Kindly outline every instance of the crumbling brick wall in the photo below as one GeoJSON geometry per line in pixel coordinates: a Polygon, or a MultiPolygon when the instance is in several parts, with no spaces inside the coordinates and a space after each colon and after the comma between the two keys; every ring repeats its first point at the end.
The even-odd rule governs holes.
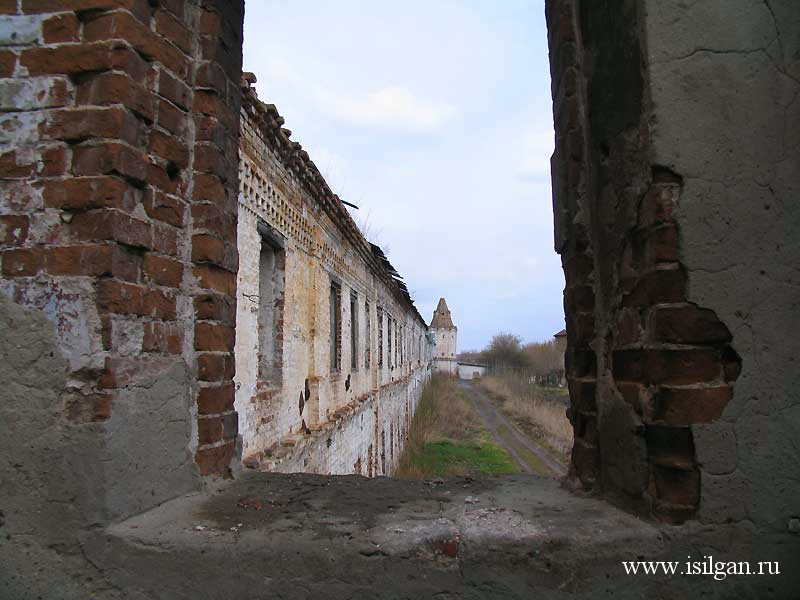
{"type": "Polygon", "coordinates": [[[239,255],[236,360],[236,402],[245,466],[257,469],[345,474],[363,471],[371,463],[369,447],[386,449],[379,432],[389,431],[386,458],[364,474],[390,474],[399,460],[401,438],[395,435],[399,422],[409,419],[429,375],[427,327],[401,281],[381,250],[367,241],[299,143],[294,142],[275,106],[261,102],[252,86],[256,77],[246,72],[242,84],[240,188],[238,230],[239,255]],[[332,310],[338,312],[337,325],[331,321],[332,310]]]}
{"type": "MultiPolygon", "coordinates": [[[[178,465],[204,474],[225,473],[234,454],[236,429],[226,425],[233,410],[232,377],[237,256],[235,244],[236,217],[238,121],[243,2],[226,0],[76,0],[70,1],[18,0],[0,3],[0,97],[3,112],[0,139],[0,230],[1,291],[15,302],[44,311],[56,329],[59,348],[70,364],[63,416],[74,427],[94,426],[98,436],[110,435],[120,398],[146,392],[157,381],[179,370],[187,413],[198,417],[186,430],[185,451],[192,458],[174,457],[178,465]]],[[[157,452],[164,436],[173,436],[165,423],[171,416],[157,411],[137,417],[151,424],[150,452],[157,452]]],[[[123,479],[148,461],[145,456],[127,461],[116,476],[123,479]]],[[[164,497],[153,497],[144,502],[157,503],[164,497]]]]}
{"type": "MultiPolygon", "coordinates": [[[[740,53],[736,44],[758,46],[758,40],[784,40],[770,6],[738,2],[752,17],[735,41],[719,30],[727,8],[695,10],[671,3],[553,0],[547,4],[556,140],[552,169],[556,240],[566,276],[564,299],[568,338],[566,366],[575,439],[570,472],[573,480],[628,507],[672,521],[696,517],[714,521],[751,518],[783,529],[793,513],[783,465],[758,459],[759,469],[740,463],[757,445],[771,448],[766,454],[784,454],[788,437],[768,438],[755,435],[751,411],[758,405],[763,428],[783,427],[788,401],[770,401],[771,389],[790,390],[789,373],[772,373],[759,390],[750,383],[755,375],[753,346],[770,339],[775,326],[753,316],[753,307],[780,298],[790,306],[797,298],[790,288],[751,285],[732,277],[731,252],[749,257],[739,275],[763,279],[766,267],[755,268],[761,254],[756,237],[749,233],[753,219],[775,231],[774,248],[787,260],[797,256],[797,247],[780,224],[793,216],[787,211],[752,213],[750,176],[763,180],[774,196],[785,197],[792,184],[779,171],[760,167],[750,175],[758,159],[730,133],[740,127],[765,154],[777,153],[767,140],[785,126],[786,113],[766,100],[775,88],[788,99],[797,82],[781,74],[796,67],[768,52],[740,53]],[[757,61],[766,74],[761,81],[747,77],[756,68],[746,62],[757,61]],[[766,499],[765,485],[779,490],[780,500],[766,499]],[[747,387],[738,383],[743,368],[747,387]],[[716,249],[728,247],[728,257],[716,249]]],[[[761,351],[781,365],[791,352],[796,324],[773,311],[785,333],[783,345],[762,343],[761,351]]],[[[776,2],[773,7],[790,22],[798,22],[789,2],[776,2]]]]}

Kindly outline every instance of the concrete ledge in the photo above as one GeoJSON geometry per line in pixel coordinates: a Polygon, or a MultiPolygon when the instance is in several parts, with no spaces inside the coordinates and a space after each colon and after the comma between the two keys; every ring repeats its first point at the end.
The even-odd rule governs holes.
{"type": "MultiPolygon", "coordinates": [[[[682,597],[702,590],[715,598],[761,589],[758,585],[792,583],[776,577],[759,581],[730,578],[721,582],[702,576],[625,576],[621,560],[686,560],[687,553],[709,552],[696,544],[710,543],[719,555],[723,537],[731,547],[731,529],[720,538],[720,529],[657,527],[594,499],[575,496],[552,480],[529,476],[421,482],[351,476],[334,477],[254,473],[214,489],[173,500],[156,509],[86,537],[83,552],[115,588],[142,598],[495,598],[568,597],[636,597],[655,593],[660,598],[682,597]]],[[[738,554],[738,560],[757,560],[748,554],[738,554]]]]}

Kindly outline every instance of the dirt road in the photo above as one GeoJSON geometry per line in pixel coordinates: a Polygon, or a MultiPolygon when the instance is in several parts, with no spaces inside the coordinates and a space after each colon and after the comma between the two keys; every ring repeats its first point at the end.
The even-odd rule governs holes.
{"type": "Polygon", "coordinates": [[[499,409],[487,396],[481,388],[467,380],[460,380],[459,385],[466,393],[470,401],[483,421],[486,427],[498,443],[508,451],[524,472],[534,474],[551,477],[562,477],[566,472],[566,468],[545,449],[517,428],[515,424],[502,414],[499,409]]]}

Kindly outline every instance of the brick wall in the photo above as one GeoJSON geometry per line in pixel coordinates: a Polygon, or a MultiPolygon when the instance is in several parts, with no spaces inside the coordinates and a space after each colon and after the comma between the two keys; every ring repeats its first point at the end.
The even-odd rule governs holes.
{"type": "Polygon", "coordinates": [[[188,443],[201,473],[226,473],[234,451],[235,428],[229,425],[233,407],[232,376],[237,256],[235,245],[223,241],[235,238],[239,91],[243,2],[221,0],[64,0],[23,0],[0,3],[0,96],[3,111],[0,144],[0,232],[1,290],[16,302],[44,310],[56,327],[60,348],[69,360],[69,401],[64,411],[73,424],[102,423],[113,417],[118,394],[148,386],[176,364],[187,366],[198,425],[188,443]]]}
{"type": "Polygon", "coordinates": [[[570,473],[572,480],[628,507],[672,521],[682,521],[694,515],[699,507],[702,483],[691,426],[716,421],[728,403],[741,365],[728,328],[712,310],[687,301],[687,273],[681,261],[680,224],[674,215],[684,186],[681,177],[649,160],[653,109],[649,100],[649,72],[645,64],[636,5],[562,0],[547,2],[556,141],[552,167],[557,250],[561,255],[566,281],[564,303],[567,325],[566,373],[572,402],[568,412],[575,434],[570,473]]]}

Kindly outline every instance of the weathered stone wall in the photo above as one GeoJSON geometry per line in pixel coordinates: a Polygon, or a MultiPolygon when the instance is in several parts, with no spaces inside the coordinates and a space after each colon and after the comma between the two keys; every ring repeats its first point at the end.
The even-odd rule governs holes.
{"type": "Polygon", "coordinates": [[[457,329],[453,328],[449,329],[431,329],[430,331],[434,341],[433,345],[434,371],[454,375],[458,372],[457,358],[457,329]]]}
{"type": "Polygon", "coordinates": [[[800,255],[795,235],[799,211],[789,200],[798,184],[796,124],[797,41],[786,32],[797,30],[799,13],[795,2],[700,3],[690,8],[675,2],[594,2],[561,0],[547,3],[557,147],[552,160],[556,245],[566,273],[565,305],[568,339],[566,358],[575,440],[570,471],[575,479],[627,506],[675,521],[693,517],[714,521],[747,519],[782,530],[796,512],[797,480],[788,474],[800,461],[793,440],[800,426],[796,396],[797,371],[790,366],[797,349],[797,321],[788,315],[798,301],[797,284],[783,265],[794,264],[800,255]]]}
{"type": "MultiPolygon", "coordinates": [[[[197,412],[203,413],[209,390],[231,389],[230,376],[213,367],[232,353],[232,316],[235,303],[236,248],[230,245],[223,254],[211,255],[206,249],[235,231],[236,152],[243,9],[242,2],[109,0],[64,3],[28,0],[0,3],[0,101],[3,112],[0,139],[0,227],[1,295],[19,305],[41,313],[54,330],[52,355],[64,357],[46,409],[59,434],[56,438],[76,451],[73,438],[88,448],[82,460],[87,487],[95,495],[91,519],[104,520],[138,512],[196,486],[198,473],[225,473],[234,450],[234,439],[209,445],[198,442],[197,412]]],[[[24,410],[3,425],[33,435],[35,414],[24,410]]],[[[10,449],[9,464],[30,462],[19,447],[10,449]]],[[[1,403],[4,414],[18,405],[13,399],[1,403]]],[[[2,328],[3,345],[11,343],[12,330],[2,328]]],[[[32,321],[27,318],[17,325],[24,330],[32,321]]],[[[17,336],[15,351],[26,352],[17,336]]]]}
{"type": "Polygon", "coordinates": [[[388,474],[396,463],[421,387],[429,373],[429,346],[426,326],[385,258],[366,241],[299,145],[291,141],[274,106],[262,104],[249,84],[253,78],[248,74],[244,83],[245,102],[241,114],[242,134],[238,234],[239,255],[236,360],[236,400],[245,466],[262,469],[330,473],[388,474]],[[331,331],[331,284],[339,295],[339,331],[331,331]],[[334,367],[332,339],[336,342],[338,361],[334,367]]]}

